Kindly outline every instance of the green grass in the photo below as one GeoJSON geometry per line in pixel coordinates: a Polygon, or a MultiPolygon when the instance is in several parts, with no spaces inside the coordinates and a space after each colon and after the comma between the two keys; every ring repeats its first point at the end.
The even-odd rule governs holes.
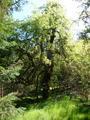
{"type": "Polygon", "coordinates": [[[24,114],[17,117],[16,120],[89,120],[90,118],[89,111],[90,113],[89,108],[86,113],[82,112],[82,110],[80,110],[80,106],[79,108],[78,103],[74,101],[69,99],[70,98],[65,98],[61,100],[49,100],[46,102],[38,103],[40,104],[35,104],[31,106],[30,107],[24,114]]]}

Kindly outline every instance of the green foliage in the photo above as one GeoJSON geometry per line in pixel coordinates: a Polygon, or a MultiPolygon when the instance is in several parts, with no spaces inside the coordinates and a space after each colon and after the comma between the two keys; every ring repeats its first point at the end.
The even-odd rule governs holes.
{"type": "Polygon", "coordinates": [[[19,108],[15,108],[15,103],[14,103],[16,99],[17,101],[17,97],[12,93],[2,98],[0,98],[0,120],[13,120],[18,114],[22,113],[23,109],[19,108]]]}
{"type": "Polygon", "coordinates": [[[15,50],[18,45],[15,40],[16,40],[14,37],[15,33],[15,26],[12,20],[8,19],[6,20],[5,20],[1,23],[0,24],[0,28],[1,26],[0,31],[0,82],[7,82],[9,79],[9,81],[16,78],[14,77],[18,75],[19,75],[19,71],[21,68],[21,64],[18,65],[18,61],[17,63],[15,62],[18,58],[17,54],[16,56],[16,52],[15,50]],[[11,40],[13,38],[15,39],[11,40]]]}
{"type": "Polygon", "coordinates": [[[16,120],[82,120],[89,119],[90,117],[89,113],[90,111],[89,112],[85,114],[86,113],[81,113],[79,110],[79,103],[75,102],[74,100],[70,100],[69,97],[66,97],[60,100],[61,101],[57,100],[53,100],[55,101],[50,100],[43,103],[38,104],[40,105],[36,105],[36,104],[31,106],[29,110],[24,113],[24,115],[21,115],[16,118],[16,120]]]}
{"type": "Polygon", "coordinates": [[[17,54],[16,56],[15,48],[19,45],[16,43],[16,39],[17,40],[15,36],[16,34],[16,27],[17,23],[12,20],[9,15],[6,14],[9,12],[9,11],[11,7],[17,6],[17,4],[19,4],[21,0],[15,1],[17,0],[1,0],[0,3],[0,84],[2,84],[2,82],[5,83],[9,82],[8,81],[10,82],[11,80],[15,80],[15,76],[18,76],[19,75],[19,71],[21,67],[21,63],[18,67],[18,62],[16,66],[16,62],[15,62],[18,58],[17,54]]]}
{"type": "MultiPolygon", "coordinates": [[[[89,71],[90,63],[89,64],[90,58],[89,54],[90,48],[89,50],[90,44],[90,43],[86,43],[85,45],[82,41],[80,41],[76,43],[74,48],[73,51],[73,52],[69,59],[70,60],[68,66],[69,72],[71,73],[69,79],[70,80],[73,82],[71,83],[76,85],[76,90],[79,92],[77,93],[81,92],[83,96],[85,94],[86,96],[89,95],[89,81],[90,75],[89,71]]],[[[75,89],[75,86],[74,87],[75,89]]]]}
{"type": "MultiPolygon", "coordinates": [[[[15,22],[6,15],[6,11],[8,11],[13,1],[9,0],[7,2],[4,0],[4,2],[0,4],[0,8],[5,5],[5,12],[3,11],[0,12],[0,27],[0,80],[1,88],[0,92],[1,96],[6,94],[12,91],[18,91],[18,97],[20,94],[23,98],[19,102],[24,101],[28,103],[28,100],[26,101],[25,97],[32,98],[31,102],[32,101],[36,101],[40,98],[47,98],[53,94],[51,93],[62,95],[60,94],[68,95],[72,96],[70,97],[77,96],[82,97],[84,100],[89,99],[90,91],[89,85],[90,83],[90,54],[89,56],[90,50],[90,43],[85,43],[81,41],[74,43],[70,43],[69,23],[66,17],[62,7],[56,2],[50,2],[37,13],[33,14],[31,18],[23,22],[15,22]],[[8,89],[6,93],[4,89],[8,89]]],[[[59,101],[52,101],[54,102],[49,101],[45,102],[45,107],[42,102],[40,105],[44,107],[37,106],[39,107],[30,108],[30,110],[25,112],[25,114],[18,117],[17,120],[28,120],[29,118],[32,120],[81,120],[88,119],[88,114],[80,113],[79,108],[77,102],[71,100],[67,98],[68,99],[63,99],[59,101]]],[[[0,116],[1,120],[9,120],[14,119],[17,114],[18,116],[18,109],[16,109],[13,100],[16,100],[15,96],[11,94],[0,99],[0,116]]]]}
{"type": "Polygon", "coordinates": [[[21,7],[22,3],[23,5],[26,0],[1,0],[0,3],[0,21],[3,21],[3,16],[4,18],[6,14],[7,16],[10,12],[11,13],[12,10],[16,10],[20,9],[20,5],[21,7]]]}

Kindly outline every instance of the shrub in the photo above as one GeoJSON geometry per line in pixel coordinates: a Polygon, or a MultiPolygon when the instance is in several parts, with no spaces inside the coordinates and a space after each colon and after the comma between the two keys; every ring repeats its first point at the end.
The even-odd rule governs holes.
{"type": "Polygon", "coordinates": [[[0,98],[0,120],[13,120],[17,114],[22,112],[23,110],[24,109],[18,108],[15,107],[15,102],[14,101],[18,98],[12,93],[2,98],[0,98]]]}

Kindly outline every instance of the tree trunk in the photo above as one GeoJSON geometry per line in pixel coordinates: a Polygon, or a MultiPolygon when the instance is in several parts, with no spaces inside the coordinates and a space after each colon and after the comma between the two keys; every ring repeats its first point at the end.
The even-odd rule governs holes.
{"type": "Polygon", "coordinates": [[[47,99],[49,96],[49,83],[51,76],[52,71],[52,67],[48,65],[45,69],[45,71],[43,79],[43,99],[47,99]]]}
{"type": "Polygon", "coordinates": [[[43,78],[43,99],[47,99],[49,96],[49,84],[53,70],[53,53],[52,49],[53,45],[52,47],[55,36],[56,28],[52,28],[51,31],[52,35],[51,33],[50,39],[50,43],[48,43],[52,46],[49,48],[48,47],[47,54],[47,59],[50,60],[51,63],[50,64],[46,64],[45,66],[45,70],[43,78]]]}

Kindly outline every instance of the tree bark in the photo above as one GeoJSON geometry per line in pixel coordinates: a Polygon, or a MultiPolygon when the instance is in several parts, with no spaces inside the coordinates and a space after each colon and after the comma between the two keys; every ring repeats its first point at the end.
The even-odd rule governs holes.
{"type": "Polygon", "coordinates": [[[49,84],[53,70],[53,53],[52,49],[53,45],[52,47],[53,43],[53,40],[54,42],[55,36],[56,28],[52,28],[51,31],[50,42],[51,46],[47,51],[47,59],[50,60],[51,63],[50,64],[46,64],[45,66],[45,70],[43,80],[43,99],[47,99],[49,96],[49,84]]]}
{"type": "Polygon", "coordinates": [[[43,98],[43,99],[47,99],[49,96],[49,82],[51,78],[52,70],[52,65],[49,65],[45,67],[45,71],[43,79],[43,87],[42,85],[43,89],[43,96],[42,94],[43,98]]]}

